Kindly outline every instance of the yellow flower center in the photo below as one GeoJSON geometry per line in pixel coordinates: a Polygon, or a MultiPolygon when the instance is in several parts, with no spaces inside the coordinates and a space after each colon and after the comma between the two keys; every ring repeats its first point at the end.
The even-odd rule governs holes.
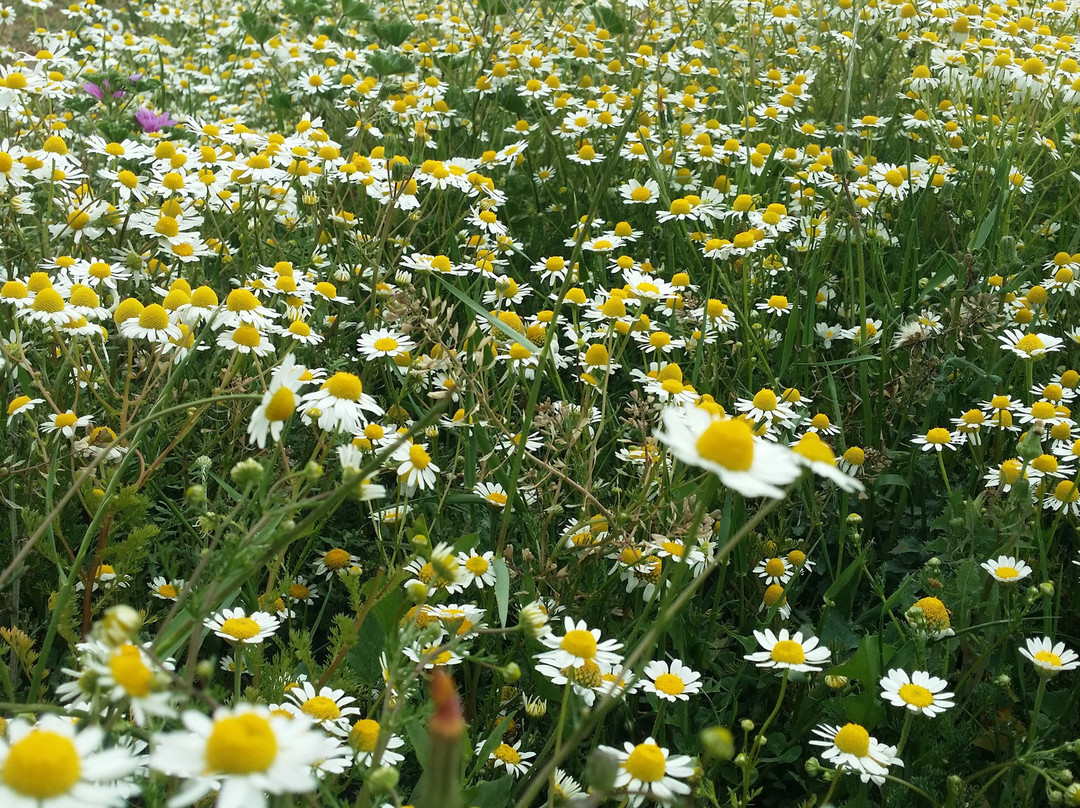
{"type": "Polygon", "coordinates": [[[752,466],[754,454],[753,435],[751,427],[741,420],[712,421],[696,441],[696,450],[702,458],[733,471],[746,471],[752,466]]]}
{"type": "Polygon", "coordinates": [[[295,410],[296,402],[295,395],[291,389],[287,387],[283,387],[274,393],[270,400],[267,404],[265,412],[267,419],[271,421],[283,421],[290,417],[295,410]]]}
{"type": "Polygon", "coordinates": [[[934,697],[930,690],[922,686],[911,683],[908,683],[901,686],[898,691],[898,695],[907,703],[920,708],[928,707],[934,703],[934,697]]]}
{"type": "Polygon", "coordinates": [[[763,597],[763,601],[766,607],[771,608],[786,600],[783,596],[784,588],[779,584],[771,584],[766,590],[763,597]]]}
{"type": "Polygon", "coordinates": [[[815,433],[808,432],[799,440],[793,448],[796,453],[810,461],[832,466],[836,466],[836,459],[830,447],[815,433]]]}
{"type": "Polygon", "coordinates": [[[297,583],[293,583],[289,588],[289,596],[294,599],[301,600],[308,598],[310,594],[310,589],[305,585],[297,583]]]}
{"type": "Polygon", "coordinates": [[[597,648],[597,642],[591,631],[576,629],[568,632],[562,639],[560,645],[561,649],[576,657],[588,660],[596,656],[597,648]]]}
{"type": "Polygon", "coordinates": [[[205,758],[210,772],[241,775],[267,771],[274,762],[278,749],[277,741],[269,722],[263,717],[251,713],[217,720],[205,746],[205,758]]]}
{"type": "Polygon", "coordinates": [[[357,401],[361,398],[363,390],[362,384],[359,378],[353,374],[345,372],[337,372],[321,386],[336,398],[357,401]]]}
{"type": "Polygon", "coordinates": [[[1045,663],[1054,668],[1061,667],[1062,661],[1060,657],[1051,651],[1041,650],[1034,655],[1035,660],[1045,663]]]}
{"type": "Polygon", "coordinates": [[[109,661],[109,666],[113,679],[132,697],[145,697],[150,693],[153,679],[153,673],[143,662],[139,650],[131,644],[126,644],[109,661]]]}
{"type": "Polygon", "coordinates": [[[300,708],[307,715],[317,721],[321,721],[334,720],[340,717],[341,713],[339,708],[335,702],[331,699],[323,696],[316,696],[306,700],[300,708]]]}
{"type": "Polygon", "coordinates": [[[661,749],[656,744],[645,743],[636,745],[623,764],[623,768],[635,779],[642,782],[655,782],[660,780],[664,777],[666,770],[666,759],[661,749]]]}
{"type": "Polygon", "coordinates": [[[788,554],[787,559],[789,562],[797,566],[800,566],[806,562],[806,556],[804,552],[800,550],[793,550],[788,554]]]}
{"type": "Polygon", "coordinates": [[[410,448],[409,457],[412,464],[415,468],[421,469],[425,469],[431,464],[431,457],[421,444],[413,444],[410,448]]]}
{"type": "Polygon", "coordinates": [[[512,765],[518,765],[521,761],[521,755],[512,747],[506,743],[502,743],[491,753],[499,760],[512,765]]]}
{"type": "Polygon", "coordinates": [[[781,577],[786,571],[786,566],[783,560],[779,558],[772,558],[765,564],[765,571],[768,576],[773,577],[781,577]]]}
{"type": "Polygon", "coordinates": [[[156,588],[157,593],[162,596],[168,598],[175,598],[178,594],[177,588],[171,584],[164,584],[156,588]]]}
{"type": "Polygon", "coordinates": [[[998,566],[995,571],[996,577],[1003,579],[1014,579],[1020,576],[1016,568],[1009,566],[998,566]]]}
{"type": "Polygon", "coordinates": [[[70,427],[75,425],[77,421],[77,416],[71,412],[55,415],[54,422],[54,426],[59,429],[70,427]]]}
{"type": "Polygon", "coordinates": [[[350,563],[351,557],[347,551],[339,548],[333,548],[324,555],[323,560],[324,566],[331,570],[338,570],[343,568],[350,563]]]}
{"type": "Polygon", "coordinates": [[[792,640],[780,640],[774,646],[770,653],[771,660],[779,663],[794,664],[803,664],[806,659],[805,653],[801,644],[792,640]]]}
{"type": "Polygon", "coordinates": [[[179,232],[179,225],[176,219],[170,216],[161,216],[155,226],[155,231],[159,234],[168,238],[172,238],[177,236],[179,232]]]}
{"type": "Polygon", "coordinates": [[[857,724],[849,723],[840,729],[835,736],[833,742],[837,749],[844,753],[853,755],[860,758],[867,756],[869,751],[870,737],[866,729],[857,724]]]}
{"type": "Polygon", "coordinates": [[[663,673],[656,677],[654,684],[657,690],[665,694],[675,696],[682,694],[685,689],[685,684],[679,676],[669,673],[663,673]]]}
{"type": "Polygon", "coordinates": [[[377,351],[384,352],[388,352],[396,350],[398,346],[398,341],[391,337],[382,337],[374,342],[374,347],[377,351]]]}
{"type": "MultiPolygon", "coordinates": [[[[483,557],[477,556],[472,556],[465,561],[465,566],[468,571],[474,575],[481,575],[487,572],[489,568],[489,564],[483,557]]],[[[504,496],[504,505],[505,503],[505,494],[504,496]]]]}
{"type": "Polygon", "coordinates": [[[32,307],[34,311],[52,313],[56,313],[61,311],[65,308],[65,303],[62,297],[55,289],[49,287],[37,292],[32,307]]]}
{"type": "Polygon", "coordinates": [[[259,346],[261,342],[261,333],[254,327],[248,324],[244,324],[235,329],[232,338],[236,344],[251,348],[255,348],[259,346]]]}
{"type": "Polygon", "coordinates": [[[222,633],[239,640],[249,639],[256,636],[260,631],[258,623],[249,617],[227,618],[223,623],[220,630],[222,633]]]}
{"type": "Polygon", "coordinates": [[[227,295],[226,302],[227,309],[231,312],[254,311],[258,306],[258,301],[254,294],[248,289],[234,289],[227,295]]]}
{"type": "Polygon", "coordinates": [[[159,304],[150,304],[143,309],[138,318],[139,325],[145,329],[160,330],[166,329],[169,324],[169,316],[167,310],[159,304]]]}
{"type": "Polygon", "coordinates": [[[940,599],[932,597],[927,597],[921,599],[914,604],[916,608],[922,611],[927,623],[928,627],[935,631],[947,629],[951,623],[949,613],[940,599]]]}
{"type": "Polygon", "coordinates": [[[44,800],[60,796],[70,791],[79,780],[81,772],[81,762],[74,744],[70,739],[55,732],[44,730],[32,730],[27,736],[12,745],[0,773],[0,780],[16,793],[32,800],[44,800]]]}
{"type": "Polygon", "coordinates": [[[380,726],[377,721],[370,719],[360,719],[354,723],[349,735],[349,742],[354,748],[362,752],[372,752],[375,748],[380,730],[380,726]]]}
{"type": "Polygon", "coordinates": [[[928,444],[947,444],[951,442],[951,433],[946,429],[938,427],[930,430],[928,432],[925,439],[928,444]]]}
{"type": "Polygon", "coordinates": [[[1017,349],[1025,353],[1030,354],[1045,347],[1043,342],[1036,334],[1027,334],[1018,341],[1015,346],[1017,349]]]}

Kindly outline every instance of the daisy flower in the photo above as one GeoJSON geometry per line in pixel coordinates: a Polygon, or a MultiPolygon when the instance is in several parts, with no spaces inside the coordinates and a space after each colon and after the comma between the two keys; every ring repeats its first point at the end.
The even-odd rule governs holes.
{"type": "Polygon", "coordinates": [[[843,490],[850,492],[863,491],[863,484],[839,468],[837,460],[831,448],[820,437],[817,432],[807,432],[792,446],[792,450],[801,464],[817,475],[826,477],[843,490]]]}
{"type": "Polygon", "coordinates": [[[315,574],[329,580],[355,566],[360,566],[360,559],[356,556],[341,548],[334,547],[326,551],[314,562],[315,574]]]}
{"type": "Polygon", "coordinates": [[[494,554],[492,550],[481,553],[477,551],[469,553],[462,552],[457,556],[458,567],[462,581],[460,588],[464,589],[471,584],[480,589],[487,587],[494,586],[496,580],[493,566],[494,554]]]}
{"type": "Polygon", "coordinates": [[[168,311],[160,305],[155,303],[142,308],[137,316],[126,319],[119,324],[120,335],[128,339],[137,339],[144,340],[153,344],[163,344],[179,338],[181,334],[179,326],[171,322],[170,315],[168,311]]]}
{"type": "MultiPolygon", "coordinates": [[[[382,730],[380,724],[373,719],[361,718],[354,723],[348,733],[348,744],[354,751],[356,763],[363,766],[370,766],[382,730]]],[[[390,733],[378,762],[380,766],[396,766],[404,760],[404,756],[394,750],[400,749],[404,744],[404,740],[390,733]]]]}
{"type": "Polygon", "coordinates": [[[1029,565],[1010,556],[1001,555],[996,560],[992,559],[985,561],[980,566],[998,581],[1004,583],[1015,583],[1031,575],[1032,569],[1029,565]]]}
{"type": "Polygon", "coordinates": [[[923,435],[912,438],[911,444],[922,447],[922,451],[943,451],[946,447],[954,451],[965,441],[960,433],[954,433],[942,427],[936,427],[929,430],[923,435]]]}
{"type": "Polygon", "coordinates": [[[397,468],[397,473],[399,481],[405,488],[407,492],[411,493],[417,490],[433,489],[440,467],[434,464],[424,444],[416,443],[404,443],[395,450],[391,458],[394,462],[399,464],[397,468]]]}
{"type": "Polygon", "coordinates": [[[56,715],[46,715],[33,725],[22,718],[11,719],[0,741],[0,801],[9,808],[95,808],[128,804],[131,793],[130,775],[142,764],[130,749],[120,746],[102,751],[101,744],[105,734],[99,726],[90,726],[76,732],[76,724],[68,718],[56,715]]]}
{"type": "MultiPolygon", "coordinates": [[[[168,688],[168,679],[159,675],[158,667],[142,649],[130,643],[126,643],[110,651],[107,657],[99,662],[91,663],[90,667],[98,676],[99,685],[108,698],[114,702],[127,701],[137,725],[145,726],[148,716],[171,717],[176,714],[172,704],[172,696],[168,688]]],[[[172,669],[172,664],[166,664],[165,669],[172,669]]]]}
{"type": "Polygon", "coordinates": [[[486,502],[499,508],[505,507],[508,501],[508,497],[502,485],[496,482],[487,482],[474,485],[473,493],[483,498],[486,502]]]}
{"type": "Polygon", "coordinates": [[[763,560],[754,568],[753,573],[761,577],[768,584],[786,584],[792,577],[795,572],[794,567],[787,564],[784,559],[777,557],[763,560]]]}
{"type": "Polygon", "coordinates": [[[1020,648],[1020,653],[1031,661],[1042,675],[1054,675],[1062,671],[1073,670],[1080,666],[1080,658],[1077,653],[1067,648],[1063,642],[1054,643],[1048,636],[1040,638],[1028,638],[1025,642],[1025,647],[1020,648]]]}
{"type": "Polygon", "coordinates": [[[810,741],[811,745],[824,747],[823,758],[838,768],[848,768],[859,774],[860,778],[863,782],[873,782],[878,785],[884,784],[890,766],[903,766],[903,762],[896,755],[896,747],[886,746],[870,736],[866,729],[859,724],[849,723],[841,727],[823,724],[813,730],[819,738],[810,741]]]}
{"type": "Polygon", "coordinates": [[[909,674],[901,669],[891,669],[880,681],[881,697],[895,706],[933,717],[955,706],[954,693],[944,692],[948,682],[923,671],[915,671],[909,674]]]}
{"type": "Polygon", "coordinates": [[[54,414],[53,418],[40,425],[40,430],[46,434],[58,432],[69,439],[74,437],[76,430],[92,424],[92,417],[88,415],[78,416],[70,411],[54,414]]]}
{"type": "Polygon", "coordinates": [[[332,734],[344,737],[349,733],[350,716],[358,716],[362,713],[356,706],[350,706],[356,699],[346,695],[344,690],[337,690],[327,687],[323,687],[317,691],[310,682],[305,681],[297,686],[290,688],[286,694],[292,703],[285,703],[282,707],[295,715],[302,715],[332,734]]]}
{"type": "Polygon", "coordinates": [[[785,447],[755,439],[751,427],[741,419],[715,419],[703,410],[696,408],[668,408],[663,411],[664,431],[656,432],[656,437],[680,460],[718,475],[722,484],[747,497],[766,496],[780,499],[783,495],[781,487],[792,482],[800,475],[800,468],[793,453],[785,447]]]}
{"type": "Polygon", "coordinates": [[[638,745],[626,741],[623,750],[601,745],[599,749],[614,757],[619,764],[614,786],[618,789],[625,789],[629,796],[629,805],[638,806],[649,800],[666,803],[691,793],[691,787],[683,781],[695,772],[690,756],[673,755],[665,748],[659,747],[654,738],[650,737],[638,745]]]}
{"type": "MultiPolygon", "coordinates": [[[[536,752],[520,752],[521,742],[519,739],[513,746],[503,742],[490,752],[489,764],[496,768],[503,768],[513,776],[518,777],[526,773],[531,767],[531,759],[535,757],[536,752]]],[[[476,747],[477,754],[481,751],[487,742],[482,740],[476,747]]]]}
{"type": "Polygon", "coordinates": [[[273,441],[279,440],[285,424],[297,407],[297,392],[304,383],[301,379],[306,371],[305,367],[297,364],[294,356],[290,353],[275,369],[261,401],[252,414],[248,427],[248,441],[264,449],[268,438],[273,441]]]}
{"type": "Polygon", "coordinates": [[[801,631],[790,635],[787,629],[781,629],[778,635],[767,629],[763,631],[754,631],[754,635],[763,650],[746,655],[744,659],[751,661],[763,668],[773,668],[806,672],[820,671],[831,655],[828,649],[819,645],[819,639],[810,635],[804,640],[801,631]]]}
{"type": "Polygon", "coordinates": [[[358,339],[357,346],[361,354],[371,359],[383,356],[393,358],[407,353],[415,347],[415,343],[409,338],[389,329],[384,328],[367,332],[358,339]]]}
{"type": "Polygon", "coordinates": [[[318,592],[303,576],[297,576],[292,581],[285,593],[289,600],[295,603],[304,603],[311,606],[319,596],[318,592]]]}
{"type": "Polygon", "coordinates": [[[181,579],[167,579],[162,576],[156,576],[148,585],[152,595],[159,599],[170,601],[175,601],[183,588],[185,581],[181,579]]]}
{"type": "Polygon", "coordinates": [[[624,646],[615,640],[601,640],[601,633],[599,629],[589,629],[584,620],[576,622],[568,615],[564,620],[565,633],[561,637],[550,634],[540,639],[551,650],[539,653],[536,657],[539,661],[549,663],[559,669],[570,667],[578,667],[587,663],[596,663],[602,665],[613,666],[620,663],[622,657],[616,652],[624,646]]]}
{"type": "Polygon", "coordinates": [[[346,372],[336,372],[322,384],[318,390],[305,394],[301,400],[300,407],[309,418],[316,420],[320,429],[342,431],[354,434],[361,431],[366,420],[365,411],[378,416],[383,415],[383,410],[371,396],[363,392],[362,382],[356,375],[346,372]]]}
{"type": "Polygon", "coordinates": [[[670,664],[661,660],[651,661],[644,669],[645,678],[640,687],[664,700],[674,702],[678,700],[689,701],[689,696],[701,692],[701,674],[684,665],[681,660],[675,659],[670,664]]]}
{"type": "Polygon", "coordinates": [[[218,805],[265,808],[268,795],[311,792],[317,787],[313,767],[322,760],[332,757],[340,747],[339,742],[301,722],[282,715],[274,715],[264,706],[239,705],[232,708],[220,708],[210,717],[194,711],[184,712],[182,719],[186,731],[163,733],[157,737],[150,761],[152,769],[187,780],[186,787],[176,800],[176,804],[189,805],[216,791],[220,791],[218,805]]]}
{"type": "Polygon", "coordinates": [[[1017,329],[1008,329],[999,339],[1002,347],[1025,359],[1036,359],[1048,353],[1059,351],[1062,347],[1063,340],[1053,336],[1041,333],[1025,333],[1017,329]]]}
{"type": "Polygon", "coordinates": [[[241,607],[233,609],[226,609],[206,619],[203,625],[218,636],[236,644],[258,644],[274,634],[279,625],[279,620],[274,616],[265,612],[253,612],[249,617],[241,607]]]}

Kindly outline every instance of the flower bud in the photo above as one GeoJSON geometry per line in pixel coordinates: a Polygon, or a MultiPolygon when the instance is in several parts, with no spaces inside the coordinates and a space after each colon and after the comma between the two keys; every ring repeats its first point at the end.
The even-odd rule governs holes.
{"type": "Polygon", "coordinates": [[[734,738],[732,733],[727,727],[719,726],[712,726],[701,731],[700,736],[702,745],[709,754],[721,760],[730,760],[735,756],[734,738]]]}
{"type": "Polygon", "coordinates": [[[828,687],[834,690],[840,690],[848,684],[849,680],[847,676],[829,674],[824,677],[825,682],[828,687]]]}
{"type": "Polygon", "coordinates": [[[230,471],[230,477],[232,481],[238,485],[245,486],[253,486],[258,484],[261,480],[264,473],[264,469],[261,463],[251,457],[235,464],[230,471]]]}
{"type": "Polygon", "coordinates": [[[322,466],[310,459],[305,465],[303,471],[303,476],[307,482],[312,483],[316,482],[323,476],[324,470],[322,466]]]}
{"type": "Polygon", "coordinates": [[[138,631],[142,625],[142,617],[138,611],[127,605],[118,605],[109,609],[98,625],[100,639],[107,644],[113,646],[119,646],[129,641],[138,631]]]}
{"type": "Polygon", "coordinates": [[[391,793],[396,789],[399,781],[399,773],[393,766],[381,766],[368,774],[366,783],[373,794],[378,795],[391,793]]]}
{"type": "Polygon", "coordinates": [[[411,602],[419,604],[425,602],[428,596],[428,586],[423,582],[417,579],[409,580],[405,585],[406,593],[411,602]]]}
{"type": "Polygon", "coordinates": [[[753,730],[755,726],[753,721],[747,718],[748,719],[741,719],[740,726],[743,731],[749,733],[753,730]]]}
{"type": "Polygon", "coordinates": [[[185,499],[188,505],[192,507],[199,507],[206,503],[207,499],[205,486],[196,483],[195,485],[189,486],[185,492],[185,499]]]}
{"type": "Polygon", "coordinates": [[[511,662],[500,669],[500,674],[504,680],[511,683],[516,682],[521,678],[521,670],[519,665],[515,662],[511,662]]]}

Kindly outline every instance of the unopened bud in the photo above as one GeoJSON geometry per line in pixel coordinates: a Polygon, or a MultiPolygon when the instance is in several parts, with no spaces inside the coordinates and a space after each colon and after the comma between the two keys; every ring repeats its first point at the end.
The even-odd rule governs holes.
{"type": "Polygon", "coordinates": [[[743,731],[748,733],[752,731],[755,726],[753,721],[747,718],[740,721],[740,726],[743,731]]]}
{"type": "Polygon", "coordinates": [[[108,610],[99,625],[99,638],[108,645],[119,646],[129,641],[138,631],[142,625],[142,618],[138,611],[127,605],[117,605],[108,610]]]}
{"type": "Polygon", "coordinates": [[[848,684],[849,680],[847,676],[829,674],[824,677],[825,682],[828,687],[834,690],[838,690],[843,688],[848,684]]]}
{"type": "Polygon", "coordinates": [[[731,760],[735,754],[734,739],[733,735],[727,727],[719,726],[712,726],[701,731],[700,736],[702,745],[709,754],[721,760],[731,760]]]}
{"type": "Polygon", "coordinates": [[[391,793],[397,788],[399,781],[399,772],[393,766],[381,766],[367,774],[366,784],[374,795],[378,795],[391,793]]]}
{"type": "Polygon", "coordinates": [[[230,477],[233,482],[241,486],[250,486],[257,485],[262,479],[264,472],[264,468],[260,462],[252,458],[248,458],[235,464],[230,471],[230,477]]]}
{"type": "Polygon", "coordinates": [[[310,459],[305,465],[303,471],[303,475],[306,481],[310,483],[313,483],[319,480],[324,474],[324,470],[321,465],[310,459]]]}
{"type": "Polygon", "coordinates": [[[504,680],[511,683],[516,682],[521,678],[521,670],[519,665],[515,662],[511,662],[500,669],[500,674],[504,680]]]}

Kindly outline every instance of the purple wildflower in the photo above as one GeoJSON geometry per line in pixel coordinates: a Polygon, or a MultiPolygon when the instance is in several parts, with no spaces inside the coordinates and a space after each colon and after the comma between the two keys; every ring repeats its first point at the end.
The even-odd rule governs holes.
{"type": "Polygon", "coordinates": [[[165,127],[170,126],[174,126],[179,123],[171,119],[168,113],[156,113],[146,108],[141,108],[135,114],[135,120],[142,127],[145,132],[150,133],[158,132],[165,127]]]}

